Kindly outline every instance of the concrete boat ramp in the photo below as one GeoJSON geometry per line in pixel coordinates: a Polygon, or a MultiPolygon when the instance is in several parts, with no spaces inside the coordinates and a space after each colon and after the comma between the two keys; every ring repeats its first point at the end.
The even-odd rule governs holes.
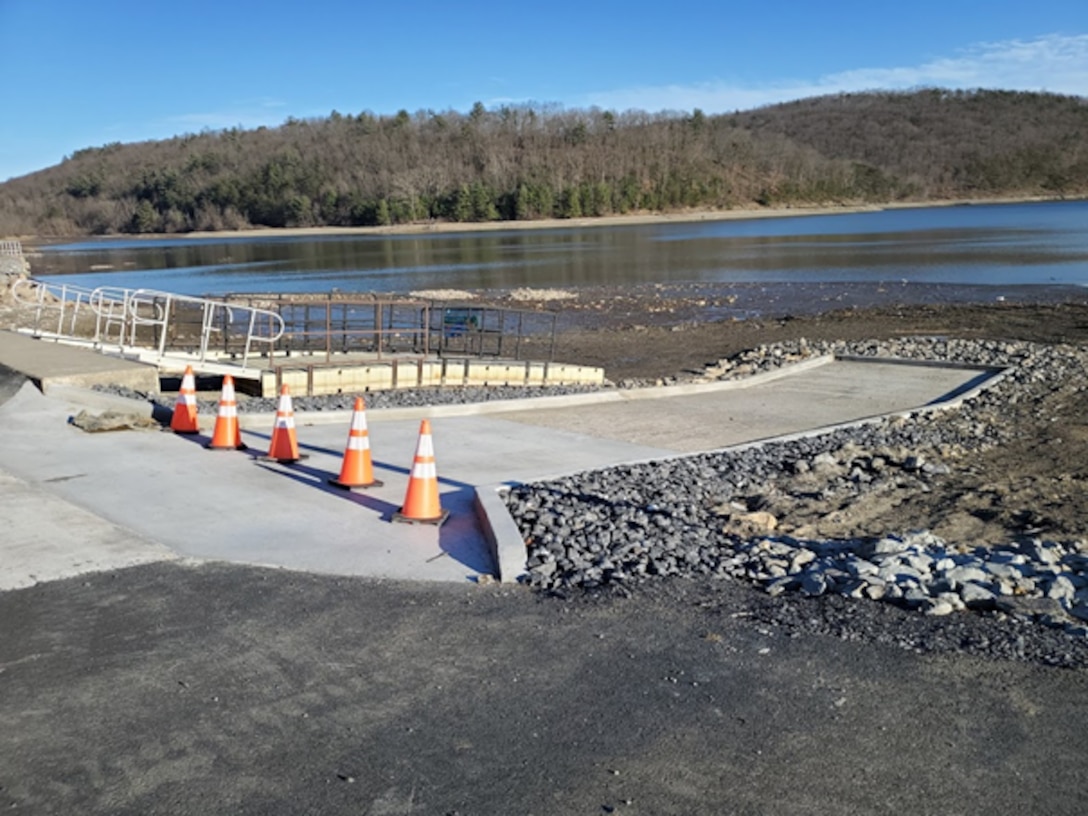
{"type": "MultiPolygon", "coordinates": [[[[513,581],[524,566],[524,546],[496,491],[503,485],[620,464],[723,448],[923,408],[945,408],[999,375],[996,370],[894,361],[821,358],[744,381],[468,405],[371,411],[367,415],[376,476],[385,484],[365,491],[343,492],[325,483],[339,472],[350,423],[350,412],[296,413],[297,436],[305,459],[292,465],[264,462],[274,417],[243,414],[242,435],[249,451],[205,450],[216,417],[201,416],[202,436],[187,437],[153,429],[89,434],[69,423],[78,410],[150,410],[145,403],[122,403],[93,391],[50,383],[40,370],[35,375],[46,393],[20,375],[18,360],[5,359],[0,348],[0,431],[0,590],[168,558],[226,561],[324,573],[432,581],[473,581],[489,575],[513,581]],[[421,417],[431,417],[442,502],[451,517],[441,527],[390,522],[404,500],[421,417]]],[[[55,364],[69,370],[80,362],[100,366],[98,354],[66,348],[55,364]]]]}

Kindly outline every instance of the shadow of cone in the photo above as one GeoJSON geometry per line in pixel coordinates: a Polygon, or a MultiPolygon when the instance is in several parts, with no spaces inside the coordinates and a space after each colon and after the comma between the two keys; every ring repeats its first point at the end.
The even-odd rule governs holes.
{"type": "Polygon", "coordinates": [[[291,397],[288,387],[285,383],[282,387],[268,453],[262,460],[273,460],[283,463],[292,463],[304,458],[299,452],[291,397]]]}
{"type": "Polygon", "coordinates": [[[196,398],[194,373],[191,366],[187,366],[183,377],[181,386],[170,423],[171,430],[179,434],[199,434],[198,408],[196,398]]]}
{"type": "Polygon", "coordinates": [[[439,524],[445,521],[450,512],[441,509],[432,435],[429,420],[423,419],[421,424],[419,437],[404,504],[400,510],[392,515],[392,520],[397,522],[439,524]]]}
{"type": "Polygon", "coordinates": [[[329,484],[344,489],[366,488],[382,486],[382,482],[374,478],[373,466],[370,448],[368,431],[365,414],[365,403],[361,397],[356,397],[349,434],[341,470],[338,478],[328,480],[329,484]]]}
{"type": "Polygon", "coordinates": [[[209,449],[228,450],[245,450],[246,446],[241,440],[233,378],[229,374],[224,376],[222,391],[212,440],[205,446],[209,449]]]}

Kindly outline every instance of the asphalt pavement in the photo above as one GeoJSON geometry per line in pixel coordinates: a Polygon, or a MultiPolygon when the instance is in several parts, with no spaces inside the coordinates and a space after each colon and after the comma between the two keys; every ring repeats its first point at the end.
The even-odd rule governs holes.
{"type": "MultiPolygon", "coordinates": [[[[950,654],[921,655],[895,645],[897,626],[908,613],[861,601],[849,608],[850,625],[876,614],[867,639],[800,633],[761,621],[761,604],[782,602],[730,581],[700,592],[690,582],[676,581],[665,595],[618,599],[539,597],[518,586],[379,581],[218,564],[158,563],[0,593],[0,807],[34,814],[556,814],[905,814],[1081,814],[1088,768],[1088,673],[950,654]]],[[[797,602],[804,619],[830,615],[826,598],[797,602]]]]}

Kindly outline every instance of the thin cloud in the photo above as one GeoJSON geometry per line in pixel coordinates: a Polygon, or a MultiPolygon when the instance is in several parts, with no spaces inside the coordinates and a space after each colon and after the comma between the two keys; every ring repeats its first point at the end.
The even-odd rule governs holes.
{"type": "Polygon", "coordinates": [[[209,129],[214,130],[228,129],[234,127],[253,128],[264,126],[275,126],[281,124],[285,117],[283,111],[287,104],[281,100],[270,98],[261,98],[250,104],[243,105],[234,110],[186,113],[168,117],[158,124],[174,129],[197,130],[209,129]]]}
{"type": "Polygon", "coordinates": [[[870,90],[902,90],[919,87],[974,88],[998,88],[1007,90],[1044,91],[1088,97],[1088,34],[1068,36],[1053,34],[1031,39],[975,44],[950,57],[936,58],[916,66],[859,69],[831,74],[808,81],[793,80],[756,86],[744,86],[722,81],[712,81],[690,85],[651,86],[592,93],[585,97],[584,104],[612,109],[687,110],[698,108],[711,112],[741,110],[813,96],[870,90]]]}

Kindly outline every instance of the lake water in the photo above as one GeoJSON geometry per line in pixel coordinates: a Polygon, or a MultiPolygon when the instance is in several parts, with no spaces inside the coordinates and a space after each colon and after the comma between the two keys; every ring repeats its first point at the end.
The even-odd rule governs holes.
{"type": "Polygon", "coordinates": [[[400,293],[423,289],[489,289],[695,283],[760,285],[887,284],[999,288],[1088,286],[1088,201],[939,207],[845,214],[628,226],[389,236],[361,236],[122,239],[110,238],[42,246],[32,264],[36,277],[91,287],[103,285],[157,289],[192,295],[266,291],[294,293],[330,291],[400,293]]]}

